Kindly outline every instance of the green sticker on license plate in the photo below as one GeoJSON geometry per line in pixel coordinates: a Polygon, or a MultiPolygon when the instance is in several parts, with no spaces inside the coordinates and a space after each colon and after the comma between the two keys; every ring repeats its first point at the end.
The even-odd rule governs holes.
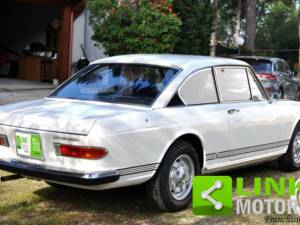
{"type": "Polygon", "coordinates": [[[23,156],[29,157],[42,160],[43,158],[41,143],[40,135],[38,134],[22,133],[16,132],[16,146],[18,154],[18,155],[23,156]]]}

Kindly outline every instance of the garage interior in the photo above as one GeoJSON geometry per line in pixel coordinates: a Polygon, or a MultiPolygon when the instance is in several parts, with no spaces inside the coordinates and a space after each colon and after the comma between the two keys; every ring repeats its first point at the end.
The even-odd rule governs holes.
{"type": "Polygon", "coordinates": [[[0,37],[0,77],[13,78],[17,78],[27,80],[53,82],[53,78],[62,81],[66,80],[71,75],[72,53],[73,27],[74,20],[84,11],[84,0],[2,0],[0,3],[0,26],[2,30],[0,37]]]}

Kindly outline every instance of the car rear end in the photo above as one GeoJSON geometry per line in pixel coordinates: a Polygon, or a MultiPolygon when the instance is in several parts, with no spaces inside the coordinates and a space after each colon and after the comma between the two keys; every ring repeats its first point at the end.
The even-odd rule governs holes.
{"type": "MultiPolygon", "coordinates": [[[[109,144],[104,142],[98,135],[91,135],[91,132],[98,119],[103,122],[107,118],[113,117],[115,109],[119,116],[129,112],[129,108],[109,104],[101,103],[85,102],[73,100],[48,99],[46,99],[9,105],[1,106],[0,115],[0,169],[27,177],[54,182],[60,182],[74,186],[84,186],[91,189],[100,185],[117,181],[120,176],[120,172],[116,169],[126,168],[126,159],[123,164],[116,160],[115,152],[109,144]]],[[[97,129],[97,132],[103,133],[99,129],[97,129]]]]}
{"type": "Polygon", "coordinates": [[[270,96],[274,93],[279,93],[280,91],[280,87],[279,82],[276,76],[273,71],[273,63],[271,59],[255,58],[246,58],[238,57],[238,59],[246,62],[250,65],[251,65],[260,81],[266,91],[270,96]]]}
{"type": "Polygon", "coordinates": [[[107,155],[107,150],[99,147],[88,147],[92,146],[86,135],[56,133],[47,131],[2,125],[0,127],[0,169],[26,177],[44,180],[66,183],[72,185],[95,186],[116,181],[119,179],[119,174],[115,169],[108,166],[106,160],[99,160],[107,155]]]}
{"type": "Polygon", "coordinates": [[[150,123],[144,119],[151,112],[150,108],[135,106],[116,105],[107,103],[78,102],[71,100],[73,107],[78,108],[77,113],[69,105],[68,117],[59,116],[55,117],[56,123],[53,118],[48,116],[46,106],[53,112],[58,110],[60,103],[66,106],[67,102],[56,99],[49,99],[39,102],[44,111],[41,115],[37,109],[33,107],[34,103],[30,103],[31,109],[36,110],[35,119],[30,115],[24,115],[24,110],[30,110],[29,108],[23,109],[24,104],[2,106],[2,110],[0,114],[0,169],[16,174],[20,177],[30,178],[70,186],[87,189],[100,190],[139,184],[148,180],[152,177],[159,165],[157,162],[163,141],[156,133],[156,129],[146,128],[150,123]],[[145,153],[149,148],[147,142],[152,137],[157,138],[150,155],[145,153]],[[5,110],[9,110],[10,107],[17,108],[13,117],[9,114],[4,118],[5,110]],[[92,104],[97,115],[97,120],[87,112],[92,111],[92,104]],[[75,117],[76,113],[82,115],[81,118],[75,117]],[[31,125],[26,125],[26,121],[31,121],[31,125]],[[132,147],[137,141],[137,147],[132,147]],[[82,111],[86,105],[86,111],[82,111]]]}

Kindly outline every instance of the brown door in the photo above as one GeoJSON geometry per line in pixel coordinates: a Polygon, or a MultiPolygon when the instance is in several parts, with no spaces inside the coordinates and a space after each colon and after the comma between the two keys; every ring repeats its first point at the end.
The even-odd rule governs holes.
{"type": "Polygon", "coordinates": [[[73,27],[74,20],[84,9],[84,1],[82,0],[78,0],[80,1],[74,1],[75,4],[69,5],[64,6],[62,13],[61,20],[61,26],[59,42],[58,63],[58,77],[61,82],[64,81],[69,78],[71,74],[72,54],[73,27]]]}

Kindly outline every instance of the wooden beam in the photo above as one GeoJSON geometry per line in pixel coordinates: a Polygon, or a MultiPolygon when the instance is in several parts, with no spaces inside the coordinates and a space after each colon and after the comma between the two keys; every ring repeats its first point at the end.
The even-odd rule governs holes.
{"type": "Polygon", "coordinates": [[[74,15],[74,19],[76,19],[84,10],[85,5],[84,4],[84,0],[79,0],[76,5],[75,5],[73,9],[74,15]]]}
{"type": "Polygon", "coordinates": [[[64,81],[69,78],[71,74],[72,54],[72,50],[73,28],[73,21],[74,15],[73,8],[70,6],[65,6],[62,13],[61,20],[61,27],[59,41],[58,62],[58,73],[59,79],[60,81],[64,81]]]}

